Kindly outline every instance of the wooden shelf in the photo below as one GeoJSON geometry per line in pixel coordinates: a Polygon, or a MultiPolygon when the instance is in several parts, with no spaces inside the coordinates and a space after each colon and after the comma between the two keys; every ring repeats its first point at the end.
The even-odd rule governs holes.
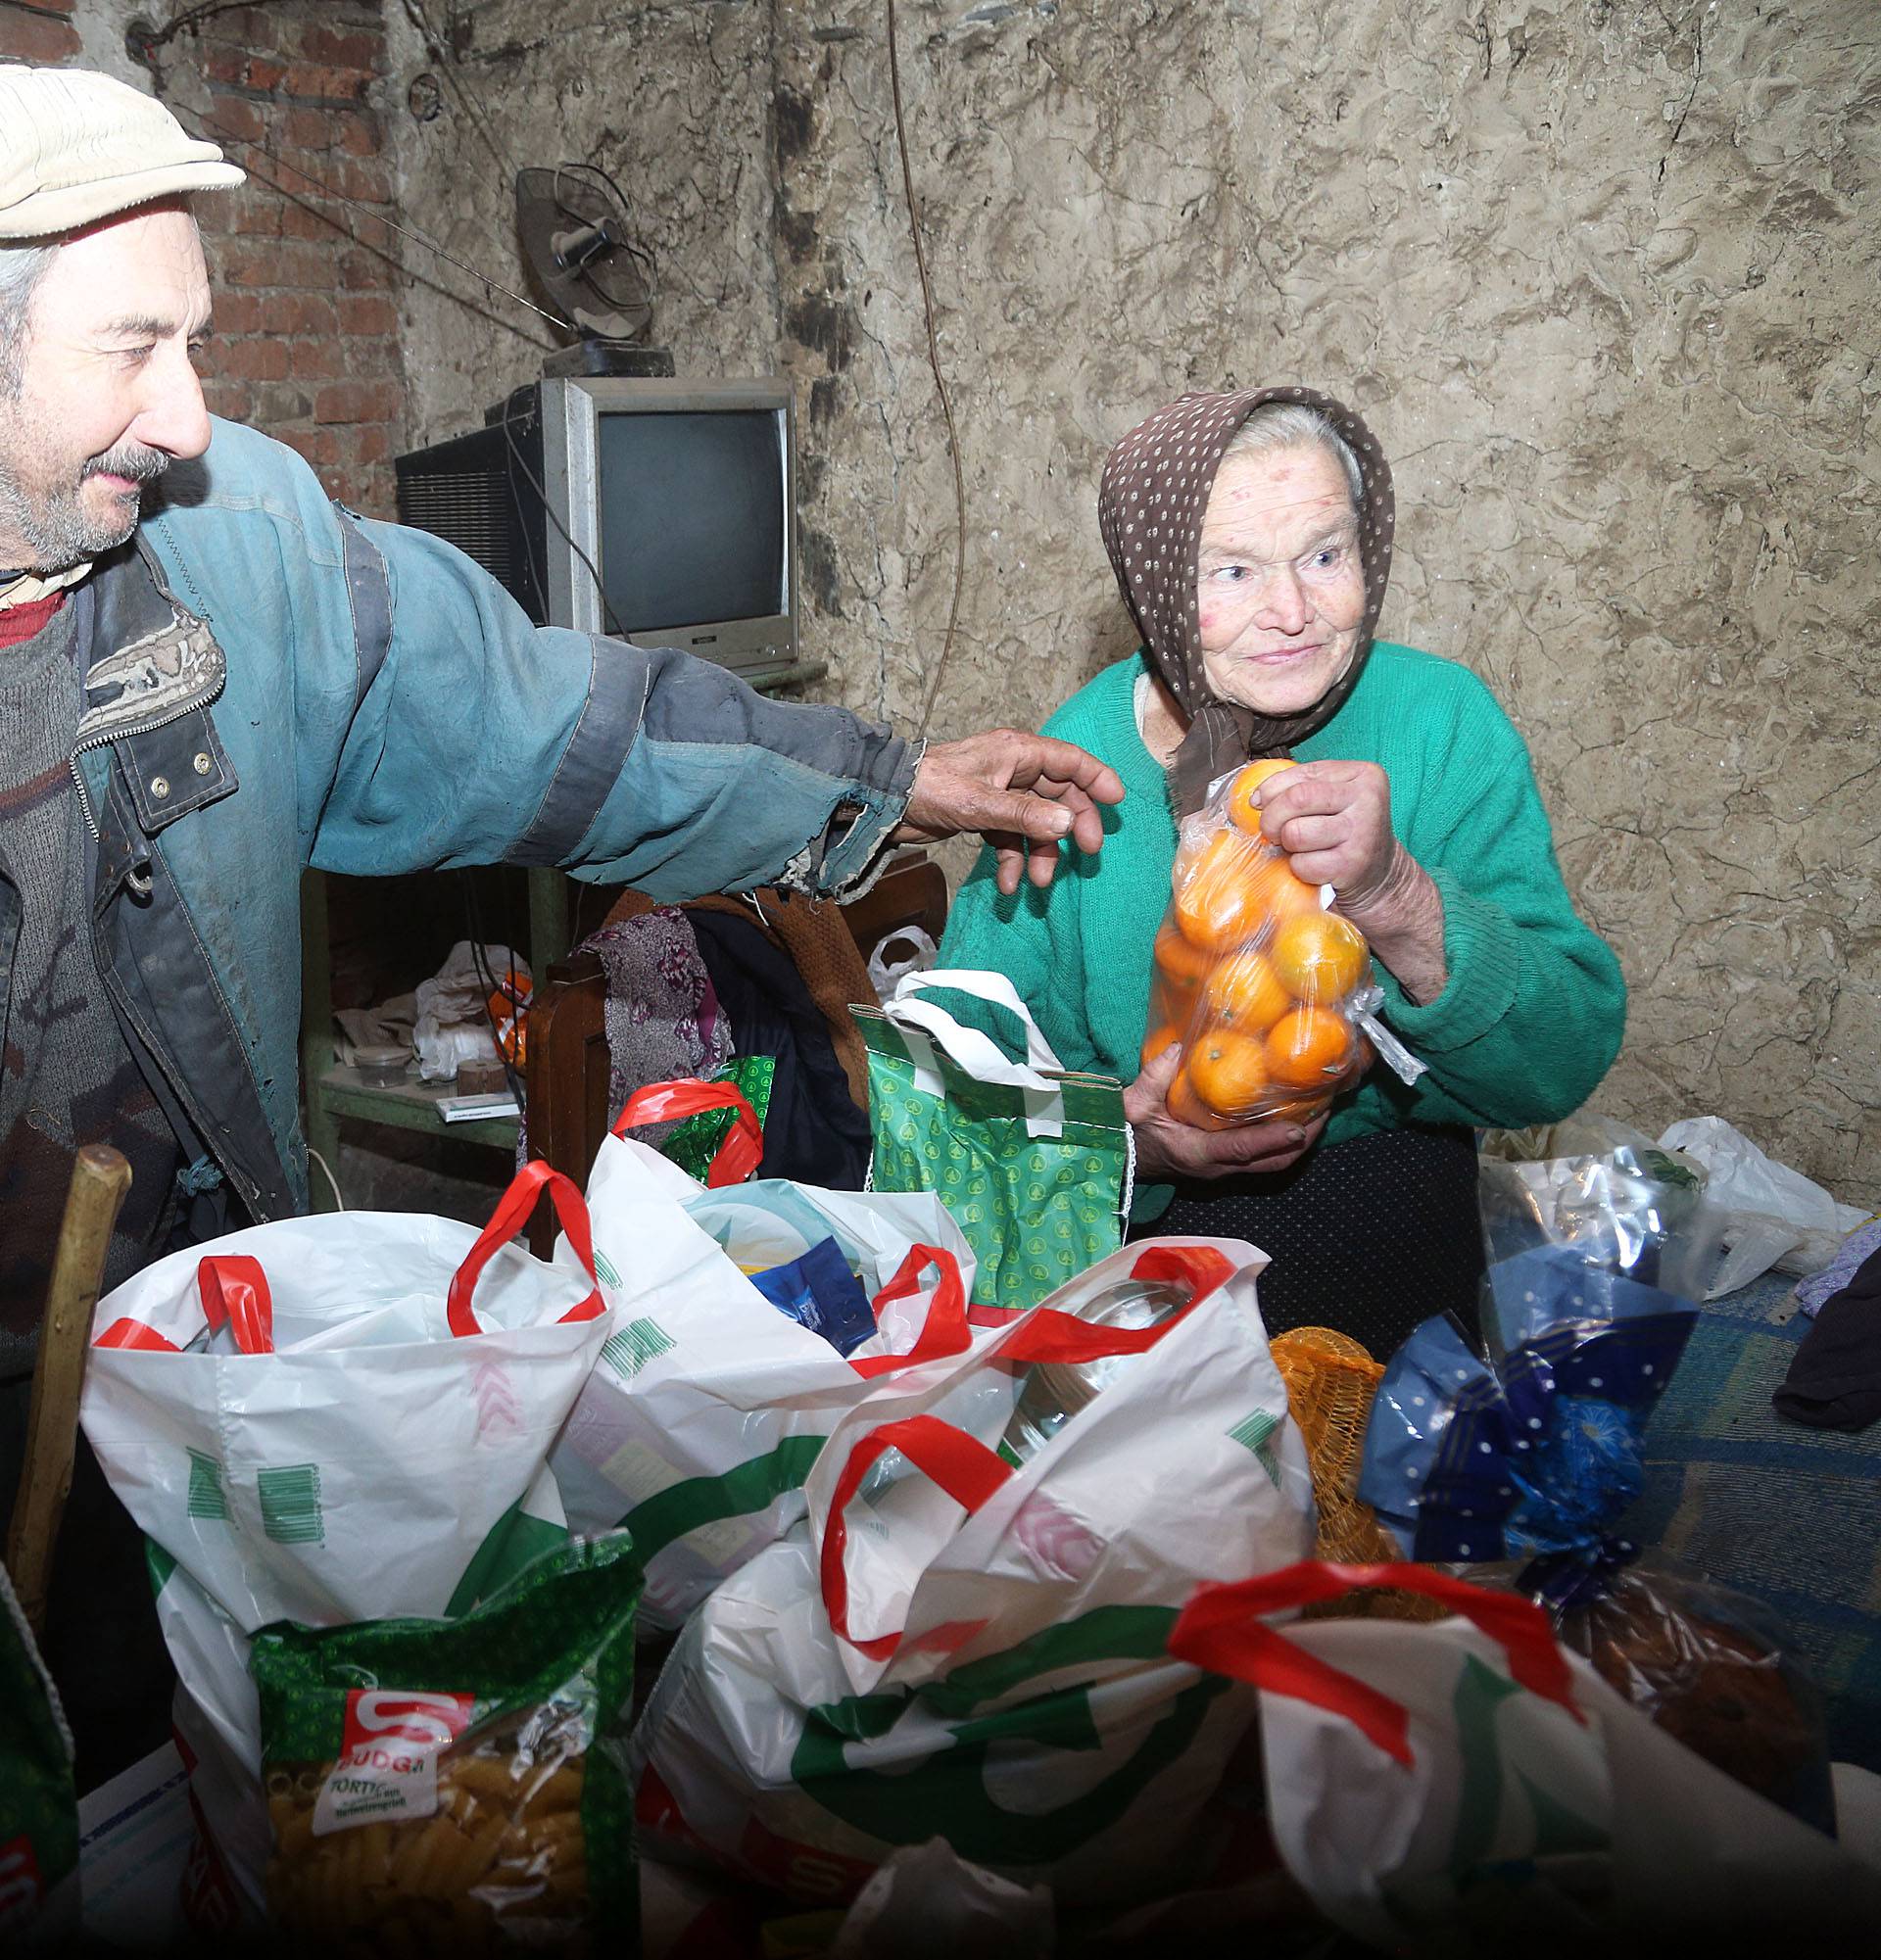
{"type": "Polygon", "coordinates": [[[440,1103],[459,1093],[456,1084],[421,1082],[413,1066],[405,1081],[389,1085],[368,1083],[357,1068],[333,1064],[317,1079],[318,1104],[329,1119],[351,1117],[376,1123],[450,1135],[454,1139],[490,1145],[513,1152],[520,1123],[516,1117],[497,1117],[447,1123],[438,1111],[440,1103]]]}

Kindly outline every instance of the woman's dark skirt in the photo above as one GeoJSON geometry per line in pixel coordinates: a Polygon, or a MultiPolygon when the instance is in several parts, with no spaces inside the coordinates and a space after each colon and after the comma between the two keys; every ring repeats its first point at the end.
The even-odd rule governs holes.
{"type": "Polygon", "coordinates": [[[1272,1263],[1257,1281],[1261,1311],[1270,1335],[1307,1324],[1329,1326],[1363,1343],[1375,1360],[1385,1361],[1416,1326],[1435,1314],[1452,1313],[1474,1342],[1483,1255],[1477,1210],[1475,1138],[1468,1129],[1444,1127],[1381,1131],[1315,1151],[1285,1173],[1183,1182],[1166,1213],[1132,1228],[1131,1238],[1176,1234],[1246,1239],[1270,1255],[1272,1263]]]}

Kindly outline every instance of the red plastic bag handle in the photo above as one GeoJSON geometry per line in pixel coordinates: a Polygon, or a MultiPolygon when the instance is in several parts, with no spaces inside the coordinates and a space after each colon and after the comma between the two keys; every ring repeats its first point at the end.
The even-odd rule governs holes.
{"type": "Polygon", "coordinates": [[[893,1278],[876,1296],[871,1304],[879,1321],[883,1306],[917,1294],[925,1269],[932,1264],[941,1275],[920,1335],[907,1354],[871,1357],[848,1362],[855,1372],[868,1380],[933,1360],[949,1358],[965,1351],[971,1342],[970,1312],[957,1258],[945,1249],[918,1244],[913,1245],[893,1278]]]}
{"type": "Polygon", "coordinates": [[[731,1108],[737,1113],[733,1126],[708,1165],[706,1183],[712,1189],[745,1181],[756,1169],[762,1158],[762,1127],[750,1103],[735,1083],[728,1081],[709,1082],[699,1078],[680,1078],[665,1082],[646,1085],[629,1096],[611,1133],[622,1137],[628,1129],[721,1108],[731,1108]]]}
{"type": "Polygon", "coordinates": [[[1130,1271],[1133,1279],[1184,1282],[1192,1288],[1188,1301],[1152,1326],[1133,1329],[1094,1325],[1061,1310],[1042,1308],[1032,1309],[1025,1326],[999,1349],[999,1359],[1004,1362],[1077,1363],[1150,1351],[1232,1275],[1234,1268],[1225,1255],[1210,1247],[1156,1247],[1148,1249],[1130,1271]]]}
{"type": "MultiPolygon", "coordinates": [[[[205,1318],[212,1334],[230,1324],[237,1351],[248,1356],[273,1354],[271,1292],[260,1262],[247,1255],[220,1255],[202,1258],[197,1268],[198,1295],[205,1318]]],[[[123,1316],[101,1333],[93,1345],[103,1349],[180,1353],[178,1345],[146,1323],[123,1316]]]]}
{"type": "MultiPolygon", "coordinates": [[[[886,1424],[866,1434],[853,1448],[833,1493],[820,1556],[821,1586],[834,1631],[870,1658],[886,1658],[897,1650],[901,1632],[857,1641],[847,1632],[846,1507],[872,1464],[890,1448],[899,1448],[907,1458],[972,1514],[1013,1473],[1010,1464],[975,1438],[935,1416],[920,1415],[886,1424]]],[[[1078,1362],[1147,1352],[1234,1273],[1231,1262],[1212,1247],[1156,1247],[1148,1248],[1132,1268],[1132,1278],[1187,1281],[1194,1290],[1185,1305],[1152,1328],[1125,1329],[1094,1326],[1059,1310],[1033,1309],[1014,1338],[999,1344],[997,1362],[1078,1362]]],[[[958,1315],[958,1345],[922,1354],[943,1309],[940,1293],[916,1350],[904,1357],[884,1357],[850,1364],[859,1372],[882,1373],[962,1349],[970,1339],[968,1309],[952,1256],[932,1247],[916,1247],[875,1305],[914,1292],[922,1267],[931,1260],[949,1275],[952,1293],[946,1304],[948,1339],[958,1315]]]]}
{"type": "Polygon", "coordinates": [[[1268,1614],[1367,1590],[1394,1588],[1433,1598],[1468,1619],[1502,1648],[1514,1681],[1585,1722],[1572,1697],[1570,1672],[1545,1613],[1520,1595],[1492,1593],[1419,1563],[1337,1565],[1308,1559],[1248,1581],[1202,1588],[1189,1600],[1170,1635],[1167,1650],[1180,1660],[1255,1685],[1267,1693],[1302,1700],[1351,1721],[1375,1745],[1406,1767],[1412,1766],[1408,1714],[1402,1704],[1295,1645],[1282,1631],[1259,1623],[1268,1614]]]}
{"type": "MultiPolygon", "coordinates": [[[[471,1304],[473,1292],[490,1259],[525,1226],[545,1184],[563,1231],[591,1281],[597,1280],[589,1214],[581,1194],[571,1180],[540,1159],[525,1164],[502,1198],[493,1215],[450,1282],[447,1315],[452,1335],[461,1338],[482,1332],[471,1304]]],[[[605,1311],[598,1285],[584,1300],[559,1317],[562,1322],[592,1319],[605,1311]]]]}
{"type": "Polygon", "coordinates": [[[144,1322],[127,1317],[121,1317],[99,1335],[93,1344],[95,1348],[158,1352],[176,1354],[182,1352],[176,1344],[144,1322]]]}
{"type": "Polygon", "coordinates": [[[972,1516],[1012,1474],[1011,1468],[997,1454],[957,1428],[934,1416],[922,1414],[882,1425],[863,1438],[848,1458],[834,1493],[820,1555],[821,1589],[834,1632],[871,1659],[887,1659],[896,1650],[904,1634],[899,1631],[870,1639],[855,1639],[848,1630],[848,1589],[844,1562],[847,1539],[845,1511],[869,1469],[889,1450],[897,1449],[972,1516]]]}
{"type": "Polygon", "coordinates": [[[260,1261],[245,1255],[221,1255],[202,1258],[198,1267],[198,1290],[205,1316],[213,1333],[228,1323],[239,1352],[246,1355],[268,1355],[273,1353],[271,1293],[260,1261]]]}

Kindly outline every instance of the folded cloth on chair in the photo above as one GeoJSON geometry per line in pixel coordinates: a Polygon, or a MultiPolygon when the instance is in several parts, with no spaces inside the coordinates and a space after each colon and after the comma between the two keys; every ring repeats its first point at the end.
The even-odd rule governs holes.
{"type": "Polygon", "coordinates": [[[1772,1402],[1778,1412],[1796,1421],[1823,1428],[1861,1430],[1881,1415],[1881,1248],[1864,1260],[1849,1283],[1822,1305],[1772,1402]]]}
{"type": "MultiPolygon", "coordinates": [[[[687,915],[675,907],[656,907],[629,919],[610,918],[584,944],[600,958],[606,978],[604,1025],[611,1067],[608,1097],[610,1125],[633,1091],[649,1083],[716,1074],[736,1053],[730,1020],[721,1009],[687,915]]],[[[640,1139],[657,1148],[668,1132],[649,1129],[640,1139]]]]}

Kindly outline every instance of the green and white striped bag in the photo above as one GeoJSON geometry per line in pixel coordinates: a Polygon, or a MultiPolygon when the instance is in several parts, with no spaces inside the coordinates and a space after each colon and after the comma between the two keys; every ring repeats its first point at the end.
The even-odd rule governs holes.
{"type": "Polygon", "coordinates": [[[246,1668],[251,1634],[275,1620],[331,1626],[405,1612],[438,1617],[464,1612],[513,1569],[567,1535],[548,1454],[612,1328],[594,1278],[585,1208],[572,1183],[535,1163],[520,1172],[484,1230],[427,1216],[347,1213],[271,1222],[159,1262],[98,1303],[80,1415],[108,1479],[148,1538],[160,1621],[179,1677],[175,1720],[209,1835],[200,1919],[230,1921],[259,1910],[265,1850],[255,1693],[246,1668]],[[576,1257],[550,1267],[511,1242],[546,1185],[576,1257]]]}
{"type": "Polygon", "coordinates": [[[809,1478],[807,1523],[726,1581],[686,1624],[635,1733],[634,1769],[642,1830],[709,1850],[737,1872],[817,1904],[847,1898],[896,1848],[942,1836],[962,1857],[1084,1906],[1139,1902],[1200,1877],[1212,1849],[1208,1806],[1252,1713],[1253,1699],[1165,1651],[1178,1611],[1202,1580],[1243,1578],[1297,1562],[1316,1531],[1310,1469],[1259,1315],[1254,1281],[1266,1259],[1244,1242],[1167,1239],[1134,1244],[967,1353],[887,1378],[838,1425],[809,1478]]]}
{"type": "Polygon", "coordinates": [[[905,974],[880,1010],[854,1010],[868,1052],[873,1148],[871,1189],[936,1192],[972,1246],[979,1271],[975,1297],[989,1306],[1031,1308],[1120,1247],[1133,1192],[1134,1154],[1119,1082],[1064,1070],[1008,979],[995,973],[944,970],[905,974]]]}

